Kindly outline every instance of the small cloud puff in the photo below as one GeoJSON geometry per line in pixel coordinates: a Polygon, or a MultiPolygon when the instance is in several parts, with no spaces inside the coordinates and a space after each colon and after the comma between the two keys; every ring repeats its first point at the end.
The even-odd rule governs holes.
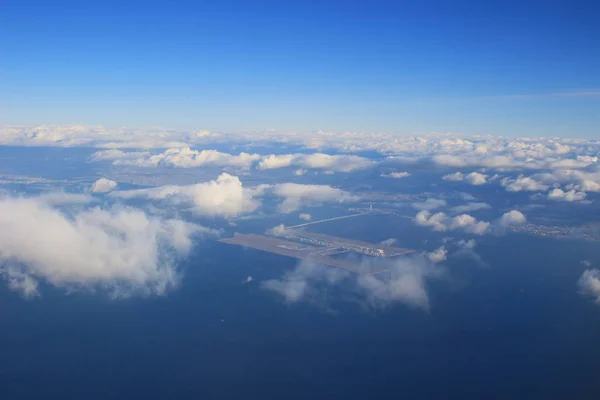
{"type": "Polygon", "coordinates": [[[392,173],[382,174],[379,176],[386,178],[391,178],[398,179],[405,178],[410,176],[410,173],[406,172],[390,172],[392,173]]]}
{"type": "Polygon", "coordinates": [[[107,193],[113,190],[117,187],[117,182],[105,178],[101,178],[96,181],[93,184],[90,190],[90,192],[95,193],[107,193]]]}
{"type": "Polygon", "coordinates": [[[580,290],[580,293],[585,296],[592,297],[596,303],[600,304],[600,269],[586,269],[582,274],[578,281],[578,285],[580,290]]]}

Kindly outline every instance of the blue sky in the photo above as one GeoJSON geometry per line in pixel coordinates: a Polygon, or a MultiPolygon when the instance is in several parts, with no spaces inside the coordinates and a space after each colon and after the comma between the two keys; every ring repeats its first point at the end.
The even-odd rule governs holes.
{"type": "Polygon", "coordinates": [[[600,53],[597,48],[600,32],[596,17],[600,11],[597,1],[490,1],[341,1],[136,1],[6,1],[0,20],[2,62],[0,124],[80,123],[138,127],[156,125],[178,128],[229,130],[272,128],[286,130],[343,130],[397,133],[456,132],[511,135],[597,137],[600,124],[600,53]]]}

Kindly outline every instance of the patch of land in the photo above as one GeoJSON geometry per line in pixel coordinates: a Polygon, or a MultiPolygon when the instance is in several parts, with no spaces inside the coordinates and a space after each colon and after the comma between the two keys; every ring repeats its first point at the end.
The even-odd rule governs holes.
{"type": "Polygon", "coordinates": [[[247,234],[235,233],[233,237],[220,239],[220,242],[242,246],[298,259],[308,260],[318,263],[344,269],[355,273],[366,274],[375,274],[383,272],[389,269],[389,265],[385,263],[378,263],[354,261],[332,258],[331,255],[349,252],[381,258],[388,258],[410,253],[415,250],[379,245],[354,240],[299,230],[291,230],[282,237],[276,237],[254,234],[247,234]]]}

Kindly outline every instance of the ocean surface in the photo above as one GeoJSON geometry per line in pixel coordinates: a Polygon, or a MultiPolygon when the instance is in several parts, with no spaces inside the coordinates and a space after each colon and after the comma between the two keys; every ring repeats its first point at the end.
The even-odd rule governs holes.
{"type": "MultiPolygon", "coordinates": [[[[276,294],[260,289],[260,281],[276,278],[295,267],[296,260],[211,241],[202,242],[185,264],[185,277],[180,288],[164,297],[111,300],[102,292],[65,294],[63,290],[44,288],[41,299],[26,300],[2,286],[0,290],[0,399],[233,399],[246,398],[277,399],[400,399],[600,399],[600,307],[577,293],[576,282],[584,268],[579,260],[600,261],[599,244],[514,235],[481,239],[477,249],[487,267],[459,257],[447,260],[451,280],[430,283],[431,308],[430,313],[397,304],[379,310],[343,300],[345,287],[329,292],[327,308],[308,303],[286,304],[276,294]],[[242,283],[250,275],[255,280],[246,284],[242,283]]],[[[371,241],[386,239],[386,231],[354,221],[347,229],[348,236],[371,241]]],[[[423,246],[426,239],[412,236],[405,241],[423,246]]]]}

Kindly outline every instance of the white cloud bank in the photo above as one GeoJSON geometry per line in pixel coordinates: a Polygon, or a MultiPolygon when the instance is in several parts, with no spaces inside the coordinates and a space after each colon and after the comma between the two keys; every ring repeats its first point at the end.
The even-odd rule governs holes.
{"type": "Polygon", "coordinates": [[[107,150],[94,153],[91,158],[95,161],[108,160],[112,160],[114,165],[121,165],[141,167],[155,167],[162,166],[182,168],[192,168],[206,166],[229,167],[244,169],[249,169],[261,156],[257,154],[242,153],[234,155],[213,150],[203,150],[199,151],[186,148],[174,148],[168,149],[161,153],[156,154],[152,154],[148,152],[125,152],[118,150],[107,150]]]}
{"type": "Polygon", "coordinates": [[[376,164],[372,161],[363,157],[352,155],[330,155],[322,153],[316,153],[312,154],[295,154],[273,155],[265,156],[258,164],[257,168],[263,170],[275,169],[287,167],[294,167],[308,169],[324,169],[329,171],[342,172],[350,172],[368,168],[376,164]]]}
{"type": "Polygon", "coordinates": [[[108,209],[95,208],[68,215],[35,198],[1,198],[0,203],[0,273],[12,289],[21,291],[26,296],[39,295],[39,282],[43,281],[58,287],[73,289],[107,288],[114,297],[155,294],[160,295],[177,286],[181,275],[175,261],[188,253],[192,245],[192,236],[196,233],[214,233],[207,229],[178,220],[152,217],[139,210],[120,207],[108,209]]]}

